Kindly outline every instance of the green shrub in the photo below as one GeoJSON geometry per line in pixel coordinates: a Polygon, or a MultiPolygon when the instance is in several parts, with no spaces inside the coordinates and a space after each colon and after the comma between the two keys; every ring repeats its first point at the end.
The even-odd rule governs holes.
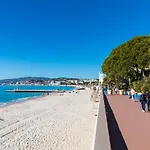
{"type": "Polygon", "coordinates": [[[150,92],[150,78],[146,78],[148,79],[145,79],[133,82],[130,84],[130,88],[134,88],[137,92],[146,91],[150,92]]]}

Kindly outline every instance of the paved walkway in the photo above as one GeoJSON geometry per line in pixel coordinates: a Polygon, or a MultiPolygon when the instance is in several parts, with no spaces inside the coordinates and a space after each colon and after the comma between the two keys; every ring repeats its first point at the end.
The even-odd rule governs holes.
{"type": "Polygon", "coordinates": [[[112,150],[141,150],[150,149],[150,113],[148,112],[143,113],[141,110],[140,103],[138,102],[134,102],[130,99],[128,99],[128,96],[121,96],[111,95],[113,96],[109,96],[105,97],[105,101],[107,116],[108,125],[110,134],[110,138],[111,142],[112,150]]]}

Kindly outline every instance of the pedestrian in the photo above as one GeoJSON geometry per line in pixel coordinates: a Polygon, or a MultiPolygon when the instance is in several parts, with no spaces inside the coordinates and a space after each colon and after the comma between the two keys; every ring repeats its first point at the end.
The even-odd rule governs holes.
{"type": "Polygon", "coordinates": [[[144,111],[145,113],[145,108],[146,100],[146,96],[144,95],[146,95],[144,91],[142,91],[142,94],[140,96],[140,101],[143,113],[144,111]]]}
{"type": "Polygon", "coordinates": [[[136,94],[134,89],[132,87],[131,92],[131,97],[134,102],[135,100],[135,94],[136,94]]]}
{"type": "Polygon", "coordinates": [[[131,92],[129,90],[128,95],[130,100],[132,97],[131,96],[131,92]]]}
{"type": "Polygon", "coordinates": [[[115,89],[115,93],[117,96],[118,92],[118,89],[116,87],[115,89]]]}
{"type": "Polygon", "coordinates": [[[147,106],[147,110],[150,111],[150,94],[147,92],[146,91],[145,96],[147,106]]]}

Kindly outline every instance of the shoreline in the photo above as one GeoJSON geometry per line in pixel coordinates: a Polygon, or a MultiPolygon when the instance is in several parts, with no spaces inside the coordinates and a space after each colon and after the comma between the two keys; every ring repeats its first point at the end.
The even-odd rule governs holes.
{"type": "MultiPolygon", "coordinates": [[[[6,105],[0,105],[0,109],[3,108],[7,107],[8,106],[22,103],[34,100],[37,100],[44,97],[55,95],[60,95],[60,93],[49,93],[51,94],[46,95],[48,94],[42,94],[38,96],[25,97],[16,99],[15,100],[11,100],[10,102],[3,103],[6,105]]],[[[65,91],[64,93],[68,92],[69,91],[65,91]]]]}
{"type": "MultiPolygon", "coordinates": [[[[33,100],[44,97],[50,95],[58,94],[60,93],[51,92],[53,93],[49,93],[48,95],[45,93],[40,93],[42,94],[35,96],[37,95],[25,97],[14,99],[8,102],[0,102],[0,109],[6,107],[10,105],[13,105],[18,103],[22,103],[28,101],[33,100]]],[[[73,86],[69,85],[69,87],[73,87],[75,89],[69,90],[68,90],[65,91],[65,89],[63,93],[66,93],[67,92],[76,90],[77,86],[73,86]]],[[[65,87],[62,85],[60,86],[59,87],[63,86],[61,87],[65,87]]],[[[6,85],[1,85],[4,86],[6,85]]],[[[27,86],[29,86],[28,84],[27,86]]],[[[37,86],[36,84],[35,86],[37,86]]]]}
{"type": "Polygon", "coordinates": [[[1,123],[0,132],[1,141],[0,144],[0,149],[6,150],[13,149],[19,149],[21,150],[26,149],[51,150],[49,149],[62,150],[91,150],[92,146],[93,138],[95,127],[97,117],[94,116],[97,111],[98,107],[98,103],[94,103],[90,101],[91,90],[86,90],[84,91],[79,91],[79,93],[73,92],[69,93],[69,92],[64,93],[64,95],[46,95],[45,97],[41,97],[34,100],[30,100],[25,102],[12,105],[5,107],[6,111],[0,112],[0,125],[1,123]]]}
{"type": "Polygon", "coordinates": [[[4,108],[11,105],[22,103],[32,100],[37,100],[35,99],[41,98],[45,96],[48,96],[46,95],[42,95],[38,96],[34,96],[28,97],[20,98],[13,100],[12,100],[9,102],[4,103],[4,105],[0,105],[0,109],[3,108],[4,108]]]}

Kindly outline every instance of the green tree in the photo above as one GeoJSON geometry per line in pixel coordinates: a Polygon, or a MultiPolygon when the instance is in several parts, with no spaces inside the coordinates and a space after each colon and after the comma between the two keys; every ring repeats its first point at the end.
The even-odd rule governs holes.
{"type": "Polygon", "coordinates": [[[126,42],[117,47],[118,48],[113,49],[111,53],[108,57],[104,62],[102,66],[102,70],[106,75],[106,77],[109,76],[109,78],[113,79],[116,84],[120,83],[120,84],[124,83],[128,86],[130,85],[128,84],[134,81],[141,80],[143,80],[142,79],[150,76],[150,36],[137,36],[126,42]]]}

